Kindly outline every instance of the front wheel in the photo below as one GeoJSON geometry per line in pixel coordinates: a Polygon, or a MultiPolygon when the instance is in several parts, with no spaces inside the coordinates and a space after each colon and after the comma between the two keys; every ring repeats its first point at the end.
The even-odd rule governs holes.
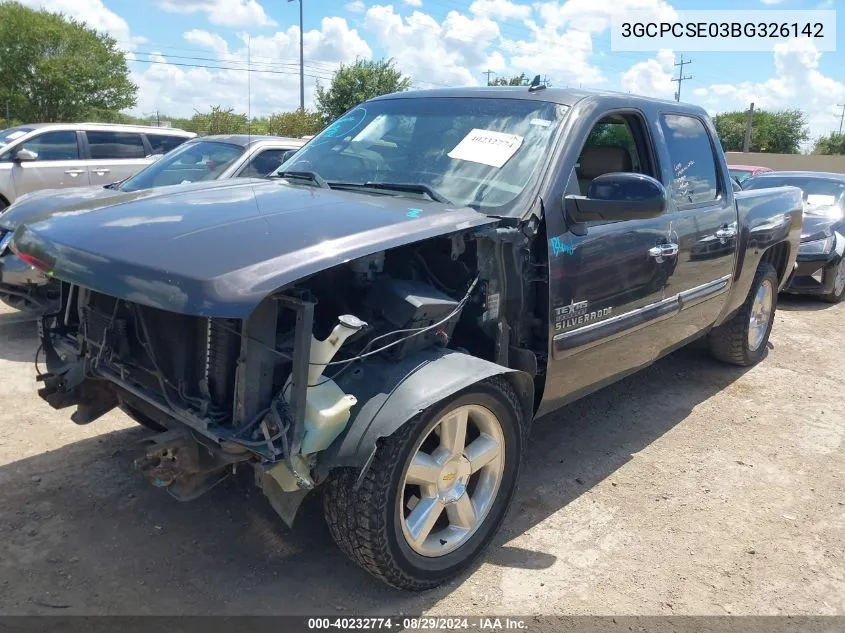
{"type": "Polygon", "coordinates": [[[764,357],[776,310],[778,282],[777,273],[771,264],[763,262],[757,270],[748,295],[740,310],[729,320],[711,331],[708,335],[708,343],[711,354],[720,361],[742,366],[754,365],[764,357]]]}
{"type": "Polygon", "coordinates": [[[838,303],[845,298],[845,256],[843,256],[837,265],[829,268],[824,271],[824,276],[823,281],[826,285],[830,276],[833,276],[832,288],[831,292],[820,296],[821,299],[830,303],[838,303]]]}
{"type": "Polygon", "coordinates": [[[493,538],[513,497],[521,459],[525,424],[516,394],[506,379],[496,378],[482,382],[433,407],[381,443],[357,491],[354,487],[359,472],[348,468],[334,473],[327,483],[324,496],[324,512],[334,540],[351,559],[388,585],[407,590],[423,590],[439,585],[465,570],[493,538]]]}

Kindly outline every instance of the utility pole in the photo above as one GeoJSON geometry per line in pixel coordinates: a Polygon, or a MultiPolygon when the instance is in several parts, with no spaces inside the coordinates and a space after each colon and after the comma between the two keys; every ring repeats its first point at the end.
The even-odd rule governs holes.
{"type": "Polygon", "coordinates": [[[300,110],[304,112],[304,61],[303,52],[304,48],[303,15],[303,0],[288,0],[288,2],[299,1],[299,22],[300,40],[299,44],[300,54],[300,110]]]}
{"type": "Polygon", "coordinates": [[[9,100],[7,98],[6,103],[6,107],[5,124],[7,127],[11,127],[10,110],[9,100]]]}
{"type": "Polygon", "coordinates": [[[678,88],[675,94],[675,100],[680,101],[681,90],[682,82],[694,78],[691,76],[683,76],[683,69],[684,65],[693,63],[690,59],[685,61],[682,53],[681,57],[680,62],[675,62],[674,66],[679,66],[679,76],[671,80],[678,83],[678,88]]]}
{"type": "Polygon", "coordinates": [[[491,86],[491,75],[495,75],[497,73],[494,71],[492,71],[488,69],[487,71],[480,73],[487,75],[487,86],[491,86]]]}
{"type": "MultiPolygon", "coordinates": [[[[840,122],[838,135],[842,137],[843,129],[843,122],[845,122],[845,104],[837,104],[837,107],[842,108],[842,112],[840,116],[840,122]]],[[[8,101],[7,106],[8,108],[8,101]]],[[[7,117],[8,119],[8,112],[7,117]]]]}
{"type": "Polygon", "coordinates": [[[752,102],[748,111],[747,112],[746,124],[744,138],[742,147],[742,151],[745,153],[749,152],[750,148],[750,144],[752,129],[754,110],[754,103],[752,102]]]}

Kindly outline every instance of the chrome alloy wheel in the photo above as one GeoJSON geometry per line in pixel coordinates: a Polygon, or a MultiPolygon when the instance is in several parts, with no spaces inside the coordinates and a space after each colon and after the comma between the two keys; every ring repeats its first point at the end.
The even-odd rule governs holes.
{"type": "Polygon", "coordinates": [[[766,278],[757,290],[751,310],[749,327],[748,332],[748,347],[751,352],[756,351],[762,344],[768,328],[772,312],[774,299],[774,290],[771,281],[766,278]]]}
{"type": "Polygon", "coordinates": [[[842,294],[843,290],[845,290],[845,256],[841,259],[836,271],[836,275],[833,288],[833,295],[837,297],[842,294]]]}
{"type": "Polygon", "coordinates": [[[464,405],[445,414],[415,447],[412,458],[403,476],[402,485],[397,501],[402,532],[409,547],[421,556],[436,557],[446,555],[468,540],[483,522],[496,499],[503,476],[505,463],[504,436],[501,423],[493,412],[481,405],[464,405]]]}

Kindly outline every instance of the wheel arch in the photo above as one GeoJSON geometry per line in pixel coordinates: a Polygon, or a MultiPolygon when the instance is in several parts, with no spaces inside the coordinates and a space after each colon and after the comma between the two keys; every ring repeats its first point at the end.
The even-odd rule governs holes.
{"type": "Polygon", "coordinates": [[[522,409],[521,413],[527,429],[534,412],[534,382],[528,374],[457,351],[446,349],[433,349],[398,362],[376,361],[365,363],[340,377],[336,382],[345,392],[355,394],[358,400],[350,421],[343,432],[320,458],[318,469],[319,475],[327,475],[331,469],[342,467],[360,468],[363,476],[374,455],[380,439],[391,435],[430,407],[486,379],[501,376],[508,380],[519,400],[522,409]]]}

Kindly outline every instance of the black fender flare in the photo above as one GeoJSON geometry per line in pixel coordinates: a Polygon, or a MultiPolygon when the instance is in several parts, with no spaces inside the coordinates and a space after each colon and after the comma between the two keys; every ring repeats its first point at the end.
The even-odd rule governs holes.
{"type": "Polygon", "coordinates": [[[331,469],[341,467],[360,468],[363,476],[375,453],[379,439],[390,436],[405,424],[430,407],[458,392],[488,378],[501,375],[510,380],[520,400],[525,420],[532,420],[534,412],[534,381],[528,374],[455,350],[434,348],[396,362],[381,360],[368,361],[344,373],[336,382],[345,392],[355,395],[358,400],[346,428],[320,458],[317,469],[320,476],[327,476],[331,469]]]}

